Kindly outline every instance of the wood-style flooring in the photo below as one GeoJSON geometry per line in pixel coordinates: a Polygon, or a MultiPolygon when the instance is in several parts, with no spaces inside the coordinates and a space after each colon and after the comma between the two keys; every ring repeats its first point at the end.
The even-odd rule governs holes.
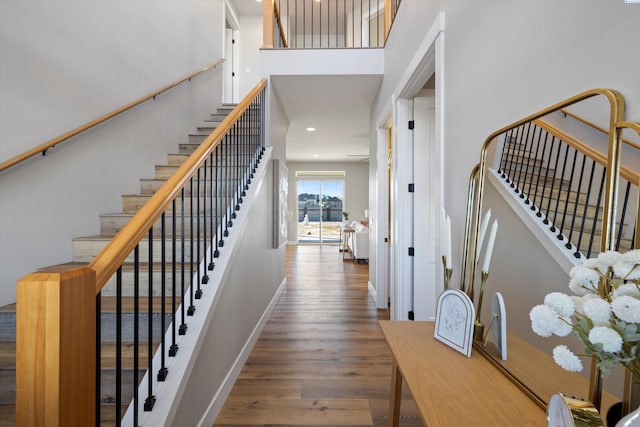
{"type": "MultiPolygon", "coordinates": [[[[286,267],[287,285],[239,377],[214,426],[388,426],[388,416],[392,358],[378,325],[378,320],[388,319],[388,311],[378,310],[368,293],[368,265],[343,259],[336,246],[299,246],[287,246],[286,267]]],[[[401,426],[423,426],[410,393],[405,390],[403,394],[401,426]]]]}

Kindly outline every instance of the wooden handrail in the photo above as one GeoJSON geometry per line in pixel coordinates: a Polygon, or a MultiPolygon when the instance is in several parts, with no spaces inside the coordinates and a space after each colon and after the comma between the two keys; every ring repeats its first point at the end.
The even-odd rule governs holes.
{"type": "MultiPolygon", "coordinates": [[[[96,272],[96,292],[97,294],[143,238],[146,237],[148,231],[169,206],[173,199],[177,197],[184,186],[200,167],[232,127],[249,107],[254,99],[267,86],[267,80],[263,78],[243,100],[201,144],[194,152],[178,169],[156,192],[148,201],[93,260],[88,266],[96,272]]],[[[265,108],[264,104],[261,108],[265,108]]]]}
{"type": "MultiPolygon", "coordinates": [[[[571,112],[566,109],[561,109],[560,112],[567,116],[569,116],[599,131],[603,133],[608,135],[610,132],[590,121],[571,112]]],[[[636,148],[640,150],[640,145],[634,142],[624,138],[621,138],[623,142],[636,148]]]]}
{"type": "Polygon", "coordinates": [[[222,59],[205,67],[152,93],[89,122],[54,138],[6,161],[0,163],[0,173],[38,154],[43,153],[57,145],[104,122],[141,104],[185,82],[210,69],[214,69],[226,60],[222,59]]]}
{"type": "Polygon", "coordinates": [[[277,3],[274,3],[274,12],[276,21],[278,25],[281,40],[284,48],[288,48],[286,37],[284,33],[283,27],[280,15],[279,7],[278,7],[277,3]]]}
{"type": "MultiPolygon", "coordinates": [[[[588,157],[594,160],[602,166],[607,167],[607,155],[591,147],[586,145],[570,135],[541,119],[535,119],[533,123],[563,141],[588,157]]],[[[637,186],[640,186],[640,175],[629,168],[622,165],[620,167],[620,176],[629,182],[637,186]]]]}

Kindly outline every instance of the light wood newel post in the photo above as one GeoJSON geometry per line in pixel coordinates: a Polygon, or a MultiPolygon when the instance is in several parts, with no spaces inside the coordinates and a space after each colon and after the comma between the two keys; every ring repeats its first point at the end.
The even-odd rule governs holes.
{"type": "Polygon", "coordinates": [[[274,0],[263,0],[263,48],[268,49],[272,49],[274,46],[274,0]]]}
{"type": "Polygon", "coordinates": [[[60,271],[33,273],[18,281],[17,286],[16,376],[16,420],[18,426],[93,426],[95,422],[96,330],[96,275],[94,270],[85,267],[60,271]]]}
{"type": "Polygon", "coordinates": [[[384,38],[385,44],[387,39],[391,28],[393,16],[392,0],[384,0],[384,38]]]}

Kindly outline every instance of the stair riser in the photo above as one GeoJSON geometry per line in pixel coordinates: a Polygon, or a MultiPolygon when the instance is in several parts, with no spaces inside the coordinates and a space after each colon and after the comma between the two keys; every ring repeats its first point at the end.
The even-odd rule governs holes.
{"type": "MultiPolygon", "coordinates": [[[[128,214],[135,213],[149,201],[150,196],[144,196],[128,195],[123,197],[123,212],[128,214]]],[[[193,212],[198,212],[198,200],[195,198],[185,197],[183,210],[181,197],[176,200],[176,207],[175,211],[179,214],[184,211],[186,213],[192,212],[191,206],[193,203],[193,212]]],[[[229,203],[234,203],[226,197],[219,197],[213,200],[213,207],[215,212],[217,202],[218,211],[217,209],[218,214],[224,215],[225,211],[229,203]]],[[[204,212],[206,207],[207,214],[210,210],[211,202],[211,198],[200,197],[200,213],[204,212]]],[[[165,212],[169,214],[174,211],[172,203],[165,212]]]]}
{"type": "MultiPolygon", "coordinates": [[[[259,128],[251,128],[247,127],[245,128],[238,128],[232,131],[234,133],[230,134],[239,141],[236,142],[244,143],[251,142],[249,139],[249,141],[245,140],[249,138],[256,140],[259,136],[259,128]]],[[[191,143],[200,144],[206,140],[209,135],[206,131],[204,134],[190,134],[188,138],[188,142],[191,143]]]]}
{"type": "MultiPolygon", "coordinates": [[[[133,215],[129,216],[120,215],[116,216],[103,215],[101,218],[101,235],[114,235],[122,229],[129,222],[133,215]]],[[[165,236],[169,237],[173,235],[172,216],[167,215],[165,221],[165,236]]],[[[161,236],[162,228],[161,220],[158,220],[153,227],[153,236],[161,236]]],[[[191,223],[189,218],[185,218],[185,238],[189,238],[191,231],[191,223]]],[[[176,235],[178,238],[182,235],[181,218],[176,218],[176,235]]],[[[205,219],[202,214],[200,217],[200,231],[202,237],[204,235],[205,219]]],[[[210,220],[209,211],[207,211],[206,223],[207,225],[207,233],[209,233],[210,225],[210,220]]],[[[218,225],[224,220],[224,215],[228,211],[223,211],[218,218],[218,225]]],[[[197,224],[197,218],[194,218],[194,237],[198,232],[197,224]]],[[[214,229],[216,225],[216,219],[214,216],[213,222],[214,229]]]]}
{"type": "MultiPolygon", "coordinates": [[[[122,274],[122,296],[134,296],[134,285],[135,276],[133,271],[124,271],[122,274]]],[[[152,275],[153,279],[152,296],[162,296],[162,278],[161,271],[155,270],[152,275]]],[[[139,271],[139,290],[138,294],[141,296],[148,296],[148,271],[139,271]]],[[[105,285],[101,291],[103,296],[117,296],[116,288],[117,287],[115,274],[105,285]]],[[[171,270],[167,270],[165,274],[165,296],[171,296],[173,288],[173,275],[171,270]]],[[[179,297],[182,287],[182,277],[179,263],[176,269],[176,292],[179,297]]],[[[185,262],[184,286],[186,290],[191,284],[189,269],[190,269],[189,262],[185,262]]],[[[194,262],[194,279],[198,277],[197,264],[194,262]]],[[[210,275],[209,270],[203,271],[201,269],[200,274],[210,275]]],[[[206,288],[206,285],[200,285],[203,292],[206,288]]]]}
{"type": "MultiPolygon", "coordinates": [[[[73,261],[86,263],[91,262],[106,245],[109,242],[101,239],[99,240],[73,240],[73,261]]],[[[148,262],[148,241],[145,239],[139,243],[139,262],[148,262]]],[[[154,238],[153,245],[153,254],[155,262],[161,262],[161,242],[154,238]]],[[[189,261],[190,247],[190,240],[185,238],[185,259],[189,261]]],[[[181,255],[181,241],[176,241],[176,251],[179,258],[181,255]]],[[[170,240],[166,242],[166,252],[171,254],[172,248],[172,242],[170,240]]],[[[125,262],[132,263],[134,258],[133,252],[126,258],[125,262]]],[[[194,254],[197,249],[194,246],[194,254]]],[[[203,243],[199,242],[201,248],[203,243]]]]}
{"type": "MultiPolygon", "coordinates": [[[[160,180],[166,180],[170,178],[175,174],[179,167],[180,166],[158,165],[155,168],[155,174],[154,178],[160,180]]],[[[241,176],[245,170],[245,166],[232,166],[218,165],[218,174],[222,175],[227,174],[231,176],[241,176]]],[[[202,178],[204,175],[204,166],[200,168],[202,178]]],[[[215,174],[216,164],[213,165],[214,174],[215,174]]],[[[211,169],[207,167],[207,173],[209,173],[211,169]]]]}
{"type": "MultiPolygon", "coordinates": [[[[180,166],[188,159],[190,155],[182,153],[180,154],[169,154],[167,161],[167,165],[172,166],[180,166]]],[[[220,164],[235,166],[242,163],[238,163],[238,158],[235,153],[231,153],[228,156],[220,155],[216,158],[220,158],[220,164]]],[[[216,161],[214,158],[214,167],[216,161]]]]}
{"type": "MultiPolygon", "coordinates": [[[[148,195],[154,194],[167,180],[159,180],[149,179],[147,180],[141,180],[140,189],[141,194],[148,195]]],[[[217,191],[217,195],[225,196],[234,192],[231,188],[227,194],[227,187],[230,185],[223,185],[230,181],[218,180],[217,191]]],[[[204,181],[202,172],[201,174],[200,187],[200,195],[209,194],[211,190],[208,185],[211,185],[211,180],[204,181]],[[204,186],[206,181],[206,187],[204,186]]],[[[185,186],[185,195],[191,195],[191,190],[190,185],[185,186]]],[[[194,193],[197,192],[198,181],[194,179],[194,193]]],[[[213,184],[215,189],[215,181],[213,184]]]]}
{"type": "MultiPolygon", "coordinates": [[[[199,146],[200,148],[200,143],[180,143],[179,146],[179,154],[192,154],[199,146]]],[[[255,155],[256,144],[245,144],[246,148],[247,148],[246,153],[249,153],[252,159],[255,155]]],[[[239,144],[233,144],[237,147],[239,144]]],[[[220,154],[224,154],[222,151],[220,154]]]]}

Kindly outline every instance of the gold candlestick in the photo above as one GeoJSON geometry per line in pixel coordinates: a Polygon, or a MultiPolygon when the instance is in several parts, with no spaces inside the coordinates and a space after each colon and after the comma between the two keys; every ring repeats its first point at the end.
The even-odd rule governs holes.
{"type": "Polygon", "coordinates": [[[485,271],[481,271],[481,279],[480,290],[475,321],[474,322],[474,340],[483,341],[484,337],[484,324],[480,320],[481,311],[485,287],[486,283],[489,273],[485,271]]]}
{"type": "Polygon", "coordinates": [[[442,256],[442,257],[444,276],[444,290],[448,290],[449,286],[450,280],[452,276],[453,269],[449,268],[447,268],[447,259],[445,255],[442,256]]]}

